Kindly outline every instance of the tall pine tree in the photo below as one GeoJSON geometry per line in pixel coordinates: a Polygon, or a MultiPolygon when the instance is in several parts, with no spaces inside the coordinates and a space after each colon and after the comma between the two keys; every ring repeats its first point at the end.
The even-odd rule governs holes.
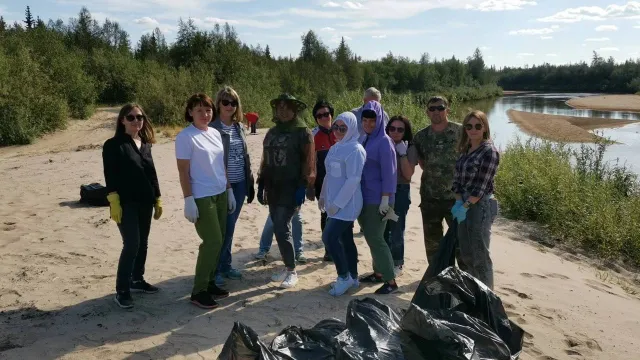
{"type": "Polygon", "coordinates": [[[25,16],[25,20],[23,21],[26,25],[26,28],[29,30],[33,29],[35,24],[35,22],[32,16],[29,5],[26,7],[25,16]]]}

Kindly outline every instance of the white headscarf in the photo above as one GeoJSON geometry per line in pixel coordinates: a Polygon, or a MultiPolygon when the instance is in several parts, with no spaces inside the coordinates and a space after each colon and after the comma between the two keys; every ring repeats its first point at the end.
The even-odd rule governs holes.
{"type": "Polygon", "coordinates": [[[356,116],[352,112],[348,111],[340,114],[335,118],[333,124],[335,125],[338,120],[342,120],[348,129],[346,133],[342,139],[332,146],[341,148],[346,147],[351,147],[357,144],[359,144],[358,140],[360,135],[359,133],[356,116]]]}

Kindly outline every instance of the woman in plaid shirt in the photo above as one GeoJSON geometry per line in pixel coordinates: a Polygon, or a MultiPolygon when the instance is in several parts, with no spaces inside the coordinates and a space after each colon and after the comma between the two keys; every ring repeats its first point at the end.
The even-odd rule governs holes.
{"type": "Polygon", "coordinates": [[[463,122],[464,130],[461,134],[459,145],[460,156],[456,163],[456,169],[452,189],[456,197],[456,202],[451,211],[454,219],[458,221],[457,233],[462,263],[460,267],[493,290],[493,267],[489,249],[490,243],[491,227],[498,210],[498,203],[494,196],[494,178],[499,164],[500,156],[491,139],[489,124],[486,114],[478,110],[474,110],[467,115],[463,122]]]}

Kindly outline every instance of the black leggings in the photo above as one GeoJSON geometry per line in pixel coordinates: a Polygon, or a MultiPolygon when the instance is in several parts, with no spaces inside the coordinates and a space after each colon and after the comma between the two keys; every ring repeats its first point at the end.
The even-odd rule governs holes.
{"type": "Polygon", "coordinates": [[[126,292],[130,290],[131,281],[143,280],[147,255],[148,243],[148,237],[150,232],[151,220],[153,213],[153,204],[126,203],[122,205],[122,218],[121,222],[118,226],[123,240],[123,247],[120,256],[118,266],[116,282],[116,292],[126,292]]]}

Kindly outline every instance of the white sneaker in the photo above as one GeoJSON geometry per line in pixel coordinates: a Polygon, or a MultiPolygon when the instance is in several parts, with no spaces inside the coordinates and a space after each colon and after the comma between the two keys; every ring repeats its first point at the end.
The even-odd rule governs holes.
{"type": "Polygon", "coordinates": [[[329,292],[330,295],[335,296],[339,296],[343,294],[354,285],[355,280],[350,276],[346,279],[343,279],[339,277],[338,277],[336,281],[331,288],[329,292]]]}
{"type": "Polygon", "coordinates": [[[284,280],[282,282],[280,286],[282,288],[290,288],[294,287],[297,283],[298,281],[298,277],[296,272],[295,270],[293,271],[286,271],[286,276],[284,280]]]}
{"type": "Polygon", "coordinates": [[[288,272],[288,270],[286,269],[281,272],[275,273],[272,275],[271,280],[275,282],[281,282],[285,280],[287,276],[288,272]]]}
{"type": "Polygon", "coordinates": [[[402,275],[403,271],[403,265],[399,265],[394,267],[394,271],[395,277],[398,277],[402,275]]]}

